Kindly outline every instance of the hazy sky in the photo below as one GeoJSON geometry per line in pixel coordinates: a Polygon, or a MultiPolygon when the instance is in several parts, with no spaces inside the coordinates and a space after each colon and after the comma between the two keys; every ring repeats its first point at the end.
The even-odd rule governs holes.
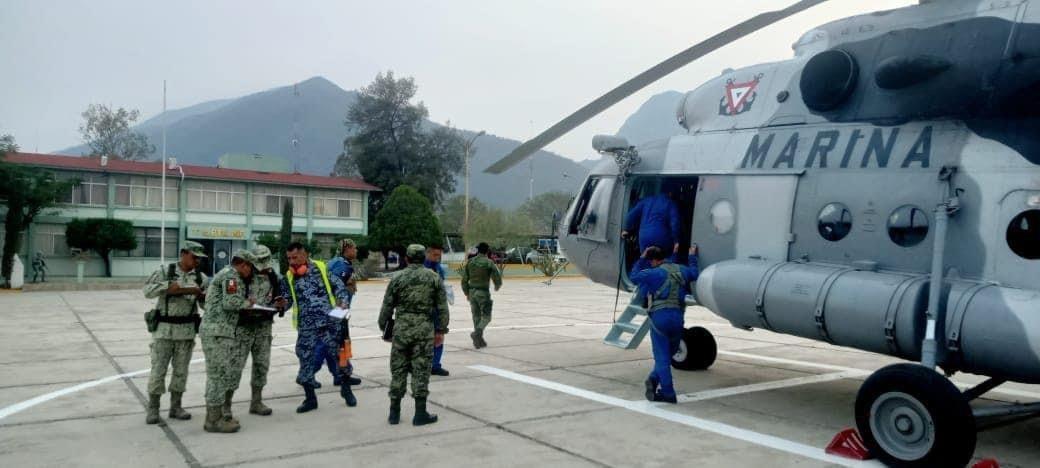
{"type": "MultiPolygon", "coordinates": [[[[759,12],[785,6],[794,0],[646,0],[640,1],[596,0],[292,1],[56,1],[4,0],[0,6],[0,52],[4,65],[0,81],[0,133],[13,133],[24,151],[52,151],[80,143],[80,113],[92,102],[139,109],[145,119],[161,111],[162,79],[168,80],[168,106],[172,109],[210,100],[244,95],[321,75],[349,90],[364,85],[383,69],[414,77],[433,120],[522,140],[530,137],[617,84],[698,41],[759,12]]],[[[646,88],[548,147],[575,160],[592,156],[590,140],[595,133],[614,133],[628,115],[653,94],[673,89],[687,91],[724,69],[791,57],[791,44],[812,27],[840,17],[917,3],[910,0],[834,0],[721,50],[646,88]]]]}

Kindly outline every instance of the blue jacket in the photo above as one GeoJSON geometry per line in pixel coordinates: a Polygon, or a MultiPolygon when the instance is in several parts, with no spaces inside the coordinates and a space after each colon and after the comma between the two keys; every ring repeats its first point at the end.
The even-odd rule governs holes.
{"type": "MultiPolygon", "coordinates": [[[[336,256],[329,261],[328,266],[330,275],[338,277],[343,284],[346,285],[353,274],[354,268],[350,261],[341,256],[336,256]]],[[[347,290],[348,304],[352,301],[353,294],[351,294],[349,290],[347,290]]]]}
{"type": "MultiPolygon", "coordinates": [[[[633,266],[629,276],[630,280],[639,288],[639,294],[644,295],[657,293],[665,283],[669,275],[664,269],[657,267],[652,267],[648,259],[641,257],[633,266]]],[[[697,280],[699,274],[698,259],[697,255],[689,255],[688,266],[680,267],[684,280],[678,297],[683,298],[689,293],[689,283],[697,280]]],[[[670,288],[665,288],[659,296],[655,295],[654,300],[669,296],[670,288]]],[[[667,262],[674,263],[674,256],[667,262]]]]}
{"type": "MultiPolygon", "coordinates": [[[[438,273],[440,277],[442,282],[446,279],[446,273],[442,264],[438,262],[432,262],[428,260],[424,260],[424,267],[428,268],[438,273]]],[[[440,314],[436,304],[434,304],[433,315],[435,322],[439,322],[440,314]]],[[[438,326],[438,323],[435,323],[435,326],[438,326]]]]}
{"type": "MultiPolygon", "coordinates": [[[[308,272],[303,276],[294,278],[294,286],[299,309],[299,318],[298,327],[300,331],[317,329],[329,326],[338,326],[340,320],[327,316],[328,312],[333,308],[319,270],[313,262],[308,262],[308,272]]],[[[349,303],[349,299],[345,285],[338,277],[330,272],[328,280],[333,290],[333,295],[338,302],[349,303]]],[[[288,277],[283,277],[281,281],[282,291],[290,291],[288,277]]]]}
{"type": "Polygon", "coordinates": [[[652,245],[656,245],[667,252],[672,250],[673,246],[681,236],[681,220],[677,205],[664,193],[641,199],[627,214],[624,225],[626,231],[633,232],[638,229],[638,235],[641,251],[652,245]]]}

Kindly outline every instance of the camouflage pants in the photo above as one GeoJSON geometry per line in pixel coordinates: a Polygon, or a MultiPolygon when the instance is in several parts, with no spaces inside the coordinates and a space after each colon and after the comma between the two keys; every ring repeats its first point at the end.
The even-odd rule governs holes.
{"type": "Polygon", "coordinates": [[[299,369],[296,382],[301,385],[312,385],[315,381],[315,374],[320,368],[326,357],[335,362],[338,358],[338,353],[341,342],[341,335],[340,326],[336,326],[327,326],[315,329],[299,330],[295,350],[299,363],[299,369]]]}
{"type": "Polygon", "coordinates": [[[475,331],[482,332],[491,323],[493,301],[488,290],[470,290],[468,297],[471,308],[472,317],[475,331]]]}
{"type": "Polygon", "coordinates": [[[151,367],[147,388],[149,394],[160,395],[165,392],[165,380],[168,369],[172,363],[172,374],[169,387],[170,392],[181,393],[185,392],[190,361],[195,343],[194,339],[188,340],[154,339],[150,345],[151,367]]]}
{"type": "Polygon", "coordinates": [[[390,360],[391,381],[389,392],[390,399],[400,399],[404,397],[409,373],[411,374],[412,394],[414,398],[425,398],[429,395],[428,387],[432,366],[434,333],[432,324],[427,316],[416,314],[400,316],[395,325],[390,360]]]}
{"type": "MultiPolygon", "coordinates": [[[[268,371],[270,367],[271,345],[273,338],[270,332],[270,324],[265,331],[265,324],[254,328],[239,328],[236,338],[238,342],[238,354],[237,359],[244,364],[247,357],[251,356],[252,360],[251,373],[251,387],[256,388],[266,387],[268,371]]],[[[235,389],[240,385],[236,380],[235,389]]]]}
{"type": "Polygon", "coordinates": [[[232,337],[211,337],[203,336],[201,340],[205,357],[207,378],[206,383],[205,398],[207,406],[215,406],[224,404],[226,392],[236,389],[241,378],[244,364],[238,340],[232,337]]]}

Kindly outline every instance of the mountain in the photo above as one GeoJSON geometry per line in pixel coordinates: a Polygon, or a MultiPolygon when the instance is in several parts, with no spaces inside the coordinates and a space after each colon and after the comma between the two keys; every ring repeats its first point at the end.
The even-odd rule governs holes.
{"type": "MultiPolygon", "coordinates": [[[[297,84],[273,89],[237,98],[205,102],[181,109],[167,111],[136,125],[135,130],[144,133],[152,144],[158,146],[161,140],[162,125],[166,124],[167,154],[182,163],[213,166],[223,153],[255,153],[284,156],[293,159],[298,153],[297,168],[302,173],[329,174],[342,148],[346,133],[344,123],[347,109],[357,98],[357,92],[344,90],[323,77],[315,77],[297,84]],[[290,145],[291,137],[295,132],[299,142],[296,153],[290,145]]],[[[518,206],[529,197],[531,167],[527,162],[499,175],[486,174],[482,171],[493,162],[519,145],[517,141],[489,134],[476,139],[471,171],[471,194],[492,206],[510,208],[518,206]]],[[[557,190],[575,192],[588,171],[571,160],[550,152],[541,151],[533,157],[534,194],[557,190]]],[[[87,150],[85,145],[58,151],[67,154],[84,154],[87,150]]],[[[457,193],[464,192],[461,174],[457,180],[457,193]]],[[[470,138],[476,133],[462,130],[464,137],[470,138]]],[[[428,126],[439,125],[428,121],[428,126]]]]}

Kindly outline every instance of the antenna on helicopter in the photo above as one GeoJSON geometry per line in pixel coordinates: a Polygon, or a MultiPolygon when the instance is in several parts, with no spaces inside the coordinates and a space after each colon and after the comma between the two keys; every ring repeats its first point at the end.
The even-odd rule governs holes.
{"type": "Polygon", "coordinates": [[[825,2],[828,0],[801,0],[784,9],[762,13],[713,36],[671,57],[627,81],[573,113],[535,137],[523,143],[506,156],[488,167],[485,171],[494,174],[501,173],[522,161],[540,149],[622,100],[660,79],[704,56],[741,38],[800,12],[825,2]]]}

